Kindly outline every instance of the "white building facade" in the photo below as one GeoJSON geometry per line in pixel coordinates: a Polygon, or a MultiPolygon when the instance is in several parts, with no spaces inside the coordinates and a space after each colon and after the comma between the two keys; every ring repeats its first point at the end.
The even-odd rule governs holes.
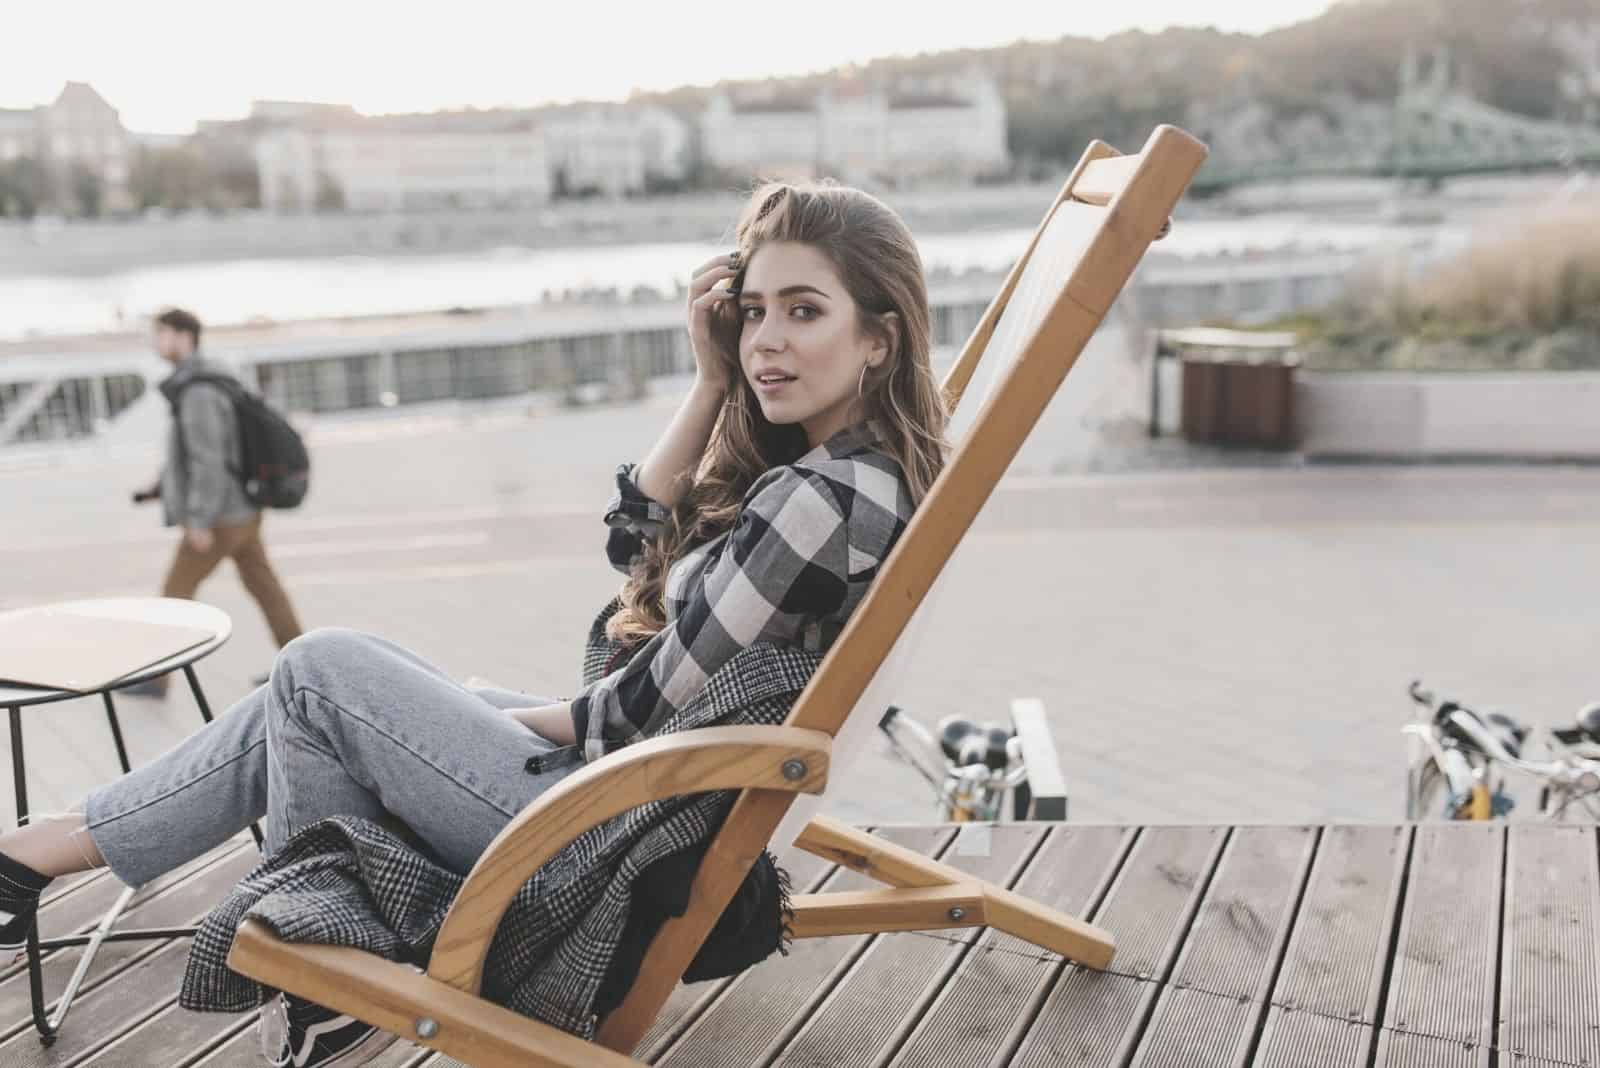
{"type": "Polygon", "coordinates": [[[558,195],[593,193],[614,197],[647,191],[657,185],[681,182],[687,173],[689,162],[689,127],[665,109],[653,107],[587,106],[570,109],[540,122],[553,188],[558,195]]]}
{"type": "Polygon", "coordinates": [[[286,113],[280,109],[254,117],[269,126],[253,145],[264,208],[278,213],[340,208],[364,212],[418,210],[443,207],[500,208],[544,203],[556,195],[623,196],[682,181],[690,164],[690,128],[661,107],[583,106],[545,114],[526,112],[470,112],[366,118],[348,110],[286,113]]]}
{"type": "Polygon", "coordinates": [[[381,212],[447,208],[503,208],[545,203],[552,192],[542,137],[532,129],[487,132],[430,131],[353,126],[328,129],[284,127],[261,136],[255,148],[263,206],[270,211],[291,213],[322,209],[381,212]]]}
{"type": "Polygon", "coordinates": [[[1006,142],[1006,110],[996,84],[984,75],[970,75],[953,79],[936,79],[887,87],[840,87],[805,96],[737,102],[725,92],[713,97],[701,119],[702,149],[708,166],[733,175],[791,179],[827,175],[848,181],[911,184],[933,181],[967,182],[1006,170],[1010,162],[1006,142]]]}
{"type": "Polygon", "coordinates": [[[706,163],[713,169],[741,175],[753,174],[776,179],[804,178],[816,174],[822,159],[823,125],[817,100],[771,100],[736,104],[729,95],[720,92],[711,100],[701,119],[701,145],[706,163]]]}
{"type": "Polygon", "coordinates": [[[0,165],[26,157],[39,162],[50,175],[59,200],[68,205],[74,198],[77,176],[86,173],[95,177],[102,190],[100,210],[121,211],[130,206],[129,187],[132,141],[116,109],[86,82],[68,82],[53,103],[29,109],[0,109],[0,165]]]}

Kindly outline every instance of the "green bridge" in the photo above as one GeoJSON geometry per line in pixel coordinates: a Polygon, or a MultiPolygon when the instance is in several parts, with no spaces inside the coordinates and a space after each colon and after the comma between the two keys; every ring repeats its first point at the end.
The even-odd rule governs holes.
{"type": "Polygon", "coordinates": [[[1468,175],[1600,168],[1600,126],[1535,118],[1494,108],[1462,92],[1456,85],[1448,52],[1441,49],[1426,57],[1409,56],[1401,75],[1401,84],[1387,129],[1364,142],[1343,139],[1330,145],[1327,152],[1277,160],[1253,161],[1235,166],[1217,157],[1200,172],[1191,188],[1199,192],[1218,192],[1235,185],[1310,177],[1365,177],[1436,180],[1468,175]]]}

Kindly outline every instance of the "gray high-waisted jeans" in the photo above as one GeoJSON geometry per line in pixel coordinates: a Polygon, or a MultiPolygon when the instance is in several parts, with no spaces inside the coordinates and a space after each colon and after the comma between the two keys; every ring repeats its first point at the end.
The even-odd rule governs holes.
{"type": "Polygon", "coordinates": [[[348,630],[324,628],[288,643],[274,663],[270,681],[154,762],[90,793],[84,806],[87,828],[113,873],[135,887],[215,847],[263,816],[268,856],[305,826],[332,815],[359,815],[411,833],[452,869],[464,874],[506,823],[531,801],[583,763],[578,747],[559,747],[508,716],[504,709],[549,704],[552,699],[487,689],[470,690],[391,642],[348,630]]]}

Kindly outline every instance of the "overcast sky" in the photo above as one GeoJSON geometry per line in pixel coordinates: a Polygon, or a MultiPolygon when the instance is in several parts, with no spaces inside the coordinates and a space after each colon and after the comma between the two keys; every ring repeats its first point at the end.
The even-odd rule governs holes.
{"type": "Polygon", "coordinates": [[[120,111],[125,125],[140,132],[188,133],[197,119],[241,117],[255,98],[349,103],[368,113],[534,104],[575,99],[619,99],[632,90],[801,73],[884,56],[1075,35],[1101,37],[1135,27],[1152,31],[1171,25],[1208,25],[1253,34],[1317,15],[1331,0],[1215,0],[1124,0],[1108,4],[1039,0],[921,3],[862,0],[794,0],[788,3],[687,3],[662,0],[456,0],[428,3],[362,0],[289,0],[247,5],[194,0],[81,0],[75,3],[27,4],[27,17],[8,19],[10,37],[0,69],[0,107],[27,107],[52,100],[66,80],[90,81],[120,111]]]}

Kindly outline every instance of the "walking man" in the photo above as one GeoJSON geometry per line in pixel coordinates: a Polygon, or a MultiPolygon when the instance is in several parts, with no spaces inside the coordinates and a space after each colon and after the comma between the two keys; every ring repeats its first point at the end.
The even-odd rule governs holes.
{"type": "MultiPolygon", "coordinates": [[[[174,412],[159,484],[134,494],[135,501],[161,499],[165,525],[180,527],[182,534],[162,589],[162,596],[192,600],[199,586],[225,558],[232,558],[245,588],[259,604],[279,648],[302,633],[295,612],[268,559],[261,536],[262,512],[251,503],[233,469],[239,457],[239,429],[232,400],[224,389],[209,381],[193,381],[197,375],[220,370],[199,353],[202,325],[194,314],[174,307],[155,319],[154,346],[158,355],[176,369],[158,386],[174,412]]],[[[164,678],[122,692],[163,697],[168,680],[164,678]]]]}

